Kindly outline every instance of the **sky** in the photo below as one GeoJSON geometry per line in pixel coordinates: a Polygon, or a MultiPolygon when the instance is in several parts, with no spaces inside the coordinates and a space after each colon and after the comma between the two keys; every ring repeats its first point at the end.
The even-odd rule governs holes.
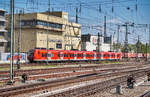
{"type": "MultiPolygon", "coordinates": [[[[75,22],[76,10],[78,7],[78,11],[79,23],[82,24],[82,34],[97,34],[98,32],[103,34],[104,24],[104,16],[106,16],[107,28],[107,36],[113,35],[117,40],[117,35],[118,31],[117,30],[119,25],[122,25],[128,22],[130,24],[134,23],[136,25],[133,27],[128,26],[129,38],[129,43],[136,43],[138,38],[138,34],[140,36],[140,40],[144,43],[149,42],[149,27],[141,26],[138,25],[141,24],[150,24],[150,0],[50,0],[50,9],[52,11],[64,11],[69,13],[69,20],[73,22],[75,22]]],[[[19,12],[19,10],[24,9],[25,13],[34,12],[43,12],[48,10],[48,2],[49,0],[15,0],[15,13],[19,12]]],[[[7,10],[8,14],[10,11],[10,0],[0,0],[0,8],[7,10]]],[[[124,26],[120,26],[119,41],[119,42],[124,43],[125,35],[125,28],[124,26]]]]}

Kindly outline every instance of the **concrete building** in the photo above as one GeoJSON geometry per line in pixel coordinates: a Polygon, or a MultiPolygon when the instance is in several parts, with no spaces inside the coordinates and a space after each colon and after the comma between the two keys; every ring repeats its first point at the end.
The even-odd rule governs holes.
{"type": "Polygon", "coordinates": [[[5,15],[6,11],[2,9],[0,9],[0,52],[5,52],[6,50],[7,41],[6,38],[6,34],[7,32],[5,28],[6,28],[6,22],[5,15]]]}
{"type": "MultiPolygon", "coordinates": [[[[27,52],[31,49],[38,48],[47,48],[47,34],[48,36],[48,47],[49,49],[60,50],[69,50],[74,49],[81,50],[81,25],[76,23],[70,22],[68,20],[68,13],[66,12],[53,12],[47,13],[49,12],[44,12],[42,13],[28,13],[20,15],[21,19],[21,35],[20,33],[21,40],[21,52],[27,52]]],[[[20,30],[19,27],[19,14],[16,14],[15,17],[15,51],[17,51],[18,45],[18,34],[20,30]]],[[[9,17],[8,15],[8,19],[9,21],[9,17]]],[[[9,30],[9,25],[8,28],[9,30]]]]}
{"type": "MultiPolygon", "coordinates": [[[[98,42],[97,44],[98,40],[98,36],[96,35],[84,34],[86,35],[82,35],[82,45],[81,46],[82,50],[89,51],[98,51],[98,42]]],[[[102,36],[99,37],[99,43],[100,41],[99,46],[99,51],[112,51],[112,50],[113,46],[112,48],[113,40],[111,37],[105,37],[105,38],[102,36]]]]}

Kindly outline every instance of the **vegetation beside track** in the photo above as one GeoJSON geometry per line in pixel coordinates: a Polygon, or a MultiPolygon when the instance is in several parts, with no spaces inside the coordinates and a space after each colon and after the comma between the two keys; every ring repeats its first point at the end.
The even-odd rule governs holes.
{"type": "MultiPolygon", "coordinates": [[[[48,65],[45,63],[44,63],[40,65],[39,64],[37,65],[30,65],[32,66],[28,65],[27,66],[25,65],[21,66],[21,70],[35,69],[40,69],[51,68],[60,67],[64,67],[67,65],[62,64],[56,65],[58,64],[48,64],[48,65]]],[[[103,61],[98,63],[95,65],[108,64],[113,64],[118,63],[118,64],[122,62],[117,62],[111,61],[113,62],[107,61],[103,61]]],[[[6,71],[10,70],[10,67],[6,67],[0,66],[0,71],[6,71]]],[[[80,66],[80,64],[73,64],[71,65],[72,64],[68,65],[67,66],[67,67],[72,66],[80,66]]],[[[17,67],[15,63],[14,70],[17,70],[17,67]]],[[[86,65],[84,62],[83,66],[85,64],[86,65]]],[[[90,63],[93,64],[95,63],[90,63]]],[[[81,62],[81,64],[82,64],[82,63],[81,62]]]]}

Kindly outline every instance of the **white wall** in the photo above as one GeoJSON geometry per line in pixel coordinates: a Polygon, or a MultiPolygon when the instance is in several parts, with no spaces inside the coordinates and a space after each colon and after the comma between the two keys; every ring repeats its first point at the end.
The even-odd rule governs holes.
{"type": "MultiPolygon", "coordinates": [[[[91,51],[96,50],[97,46],[97,44],[98,36],[91,36],[90,41],[91,42],[83,42],[82,45],[82,49],[86,49],[86,51],[91,51]]],[[[104,37],[100,37],[100,48],[99,46],[100,50],[98,51],[110,51],[110,44],[106,44],[106,42],[104,45],[104,37]]],[[[112,46],[111,49],[113,48],[112,46]]],[[[113,42],[112,41],[112,43],[113,43],[113,42]]]]}
{"type": "MultiPolygon", "coordinates": [[[[0,63],[10,63],[11,57],[10,53],[0,53],[0,63]]],[[[23,63],[28,62],[27,58],[27,54],[25,53],[20,53],[20,62],[23,63]]],[[[17,55],[19,54],[15,53],[13,59],[14,57],[14,63],[18,62],[17,61],[17,57],[18,59],[17,55]]]]}

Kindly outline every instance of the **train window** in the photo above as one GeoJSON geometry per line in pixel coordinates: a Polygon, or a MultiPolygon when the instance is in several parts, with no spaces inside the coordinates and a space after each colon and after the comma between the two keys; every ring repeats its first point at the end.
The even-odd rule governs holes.
{"type": "Polygon", "coordinates": [[[58,57],[60,57],[60,54],[58,52],[58,57]]]}
{"type": "Polygon", "coordinates": [[[48,57],[51,57],[51,55],[52,54],[48,53],[48,57]]]}
{"type": "Polygon", "coordinates": [[[66,54],[66,57],[68,57],[68,54],[66,54]]]}
{"type": "Polygon", "coordinates": [[[102,55],[105,57],[106,57],[106,54],[102,55]]]}
{"type": "Polygon", "coordinates": [[[107,57],[111,57],[111,55],[107,54],[107,57]]]}
{"type": "Polygon", "coordinates": [[[86,54],[86,57],[88,57],[88,54],[86,54]]]}
{"type": "Polygon", "coordinates": [[[99,54],[99,57],[101,57],[101,54],[99,54]]]}
{"type": "Polygon", "coordinates": [[[52,57],[54,57],[54,54],[52,54],[52,57]]]}
{"type": "Polygon", "coordinates": [[[113,57],[114,56],[110,54],[109,57],[113,57]]]}
{"type": "Polygon", "coordinates": [[[61,54],[61,57],[63,57],[63,54],[61,54]]]}
{"type": "Polygon", "coordinates": [[[44,53],[42,53],[42,57],[44,57],[44,53]]]}
{"type": "Polygon", "coordinates": [[[45,57],[47,57],[47,53],[45,53],[45,57]]]}
{"type": "Polygon", "coordinates": [[[74,54],[75,57],[77,57],[77,54],[74,54]]]}
{"type": "Polygon", "coordinates": [[[72,57],[74,57],[74,54],[72,54],[72,57]]]}
{"type": "Polygon", "coordinates": [[[81,57],[81,54],[78,54],[78,57],[81,57]]]}

